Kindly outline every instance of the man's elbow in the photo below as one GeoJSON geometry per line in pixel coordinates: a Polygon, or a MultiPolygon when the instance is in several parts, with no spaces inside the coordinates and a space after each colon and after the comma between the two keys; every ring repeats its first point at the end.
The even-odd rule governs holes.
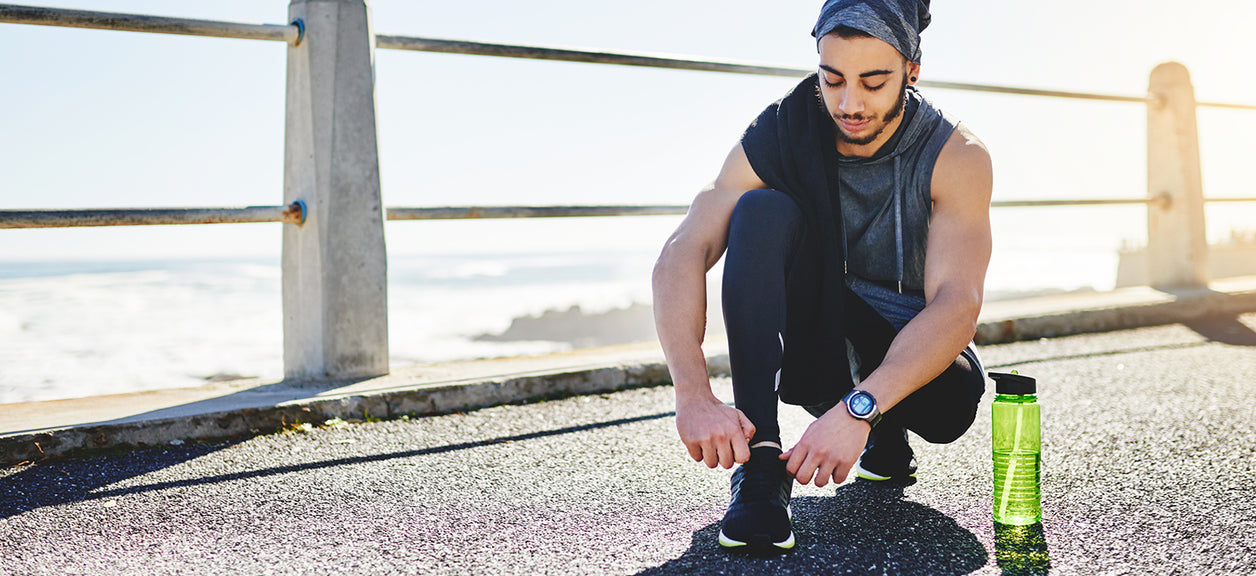
{"type": "Polygon", "coordinates": [[[687,274],[693,270],[698,270],[704,273],[714,266],[720,255],[716,250],[715,246],[694,237],[685,235],[675,235],[666,242],[654,266],[653,273],[653,280],[656,286],[661,280],[665,280],[675,274],[687,274]]]}
{"type": "Polygon", "coordinates": [[[664,285],[669,275],[670,261],[669,247],[666,245],[654,264],[651,278],[652,282],[652,289],[656,298],[664,285]]]}
{"type": "Polygon", "coordinates": [[[982,306],[982,296],[980,290],[973,290],[961,300],[959,310],[959,316],[967,339],[971,340],[975,337],[979,323],[979,319],[982,306]]]}
{"type": "Polygon", "coordinates": [[[955,289],[946,291],[943,299],[949,316],[957,330],[962,331],[965,337],[970,340],[976,335],[982,304],[982,295],[980,289],[955,289]]]}
{"type": "Polygon", "coordinates": [[[654,265],[652,275],[652,287],[656,298],[672,281],[678,268],[684,259],[686,251],[684,244],[679,239],[672,237],[664,246],[654,265]]]}

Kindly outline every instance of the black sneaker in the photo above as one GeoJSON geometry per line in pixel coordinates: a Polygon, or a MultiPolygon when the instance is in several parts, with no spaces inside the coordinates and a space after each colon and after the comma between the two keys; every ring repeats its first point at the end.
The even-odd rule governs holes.
{"type": "Polygon", "coordinates": [[[796,542],[792,531],[789,501],[794,478],[786,472],[786,462],[779,459],[780,449],[769,446],[751,448],[751,459],[733,472],[731,480],[731,502],[722,523],[719,535],[719,544],[727,549],[743,550],[754,553],[780,554],[792,549],[796,542]]]}
{"type": "Polygon", "coordinates": [[[855,467],[856,476],[862,479],[881,482],[888,481],[909,481],[916,476],[917,464],[913,452],[908,443],[905,429],[898,429],[879,427],[870,433],[867,446],[855,467]]]}

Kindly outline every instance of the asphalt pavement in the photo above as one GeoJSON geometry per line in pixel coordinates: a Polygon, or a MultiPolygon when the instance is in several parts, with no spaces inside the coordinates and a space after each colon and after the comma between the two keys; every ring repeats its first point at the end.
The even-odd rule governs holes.
{"type": "MultiPolygon", "coordinates": [[[[1256,314],[1191,323],[982,347],[986,369],[1015,370],[1038,378],[1044,417],[1044,521],[1038,531],[996,531],[991,519],[989,388],[971,432],[950,445],[930,445],[913,436],[921,470],[916,484],[896,488],[851,481],[834,488],[797,487],[792,505],[798,548],[784,557],[760,558],[726,554],[714,542],[727,499],[729,471],[708,469],[688,459],[675,434],[671,387],[661,386],[432,417],[329,425],[229,442],[195,443],[79,459],[55,459],[0,471],[0,574],[1196,574],[1256,574],[1256,314]]],[[[790,406],[781,412],[786,442],[796,441],[812,418],[790,406]]],[[[715,381],[720,397],[731,399],[728,380],[715,381]]]]}

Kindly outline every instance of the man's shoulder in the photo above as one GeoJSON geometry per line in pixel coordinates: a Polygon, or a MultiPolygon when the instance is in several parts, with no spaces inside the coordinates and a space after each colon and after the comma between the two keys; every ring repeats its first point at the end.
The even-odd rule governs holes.
{"type": "Polygon", "coordinates": [[[991,158],[987,147],[968,126],[958,123],[940,152],[935,169],[974,170],[989,170],[991,165],[991,158]]]}
{"type": "Polygon", "coordinates": [[[934,168],[931,188],[934,202],[950,193],[978,189],[990,191],[992,178],[992,159],[986,146],[965,124],[958,124],[949,137],[938,157],[934,168]]]}

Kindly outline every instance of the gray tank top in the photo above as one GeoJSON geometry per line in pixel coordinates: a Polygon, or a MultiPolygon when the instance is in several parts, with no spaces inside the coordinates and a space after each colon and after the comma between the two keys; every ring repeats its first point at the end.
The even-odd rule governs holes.
{"type": "Polygon", "coordinates": [[[931,181],[936,160],[959,121],[939,110],[913,88],[909,86],[903,122],[898,132],[871,158],[838,157],[838,174],[848,282],[857,293],[868,289],[868,282],[890,288],[899,294],[914,293],[918,298],[909,299],[912,307],[923,308],[924,271],[928,232],[932,208],[931,181]]]}

